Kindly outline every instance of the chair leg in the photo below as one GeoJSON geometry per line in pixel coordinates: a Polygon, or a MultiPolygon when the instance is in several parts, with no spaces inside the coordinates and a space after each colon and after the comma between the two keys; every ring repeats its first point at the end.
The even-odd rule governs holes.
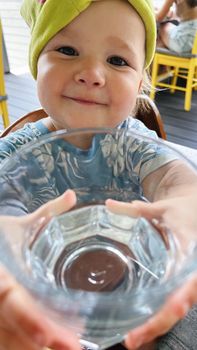
{"type": "Polygon", "coordinates": [[[192,90],[192,86],[195,70],[194,63],[193,65],[192,61],[188,69],[188,74],[186,88],[185,99],[184,108],[186,111],[190,111],[191,107],[192,90]]]}
{"type": "Polygon", "coordinates": [[[1,108],[2,106],[1,110],[2,108],[2,116],[3,120],[4,128],[8,127],[10,123],[9,119],[8,114],[7,104],[6,101],[2,101],[1,104],[2,104],[1,108]]]}
{"type": "Polygon", "coordinates": [[[197,68],[196,66],[195,71],[194,77],[196,85],[194,86],[194,90],[197,91],[197,68]]]}
{"type": "Polygon", "coordinates": [[[0,21],[0,115],[2,115],[4,127],[6,128],[9,124],[8,109],[7,110],[6,93],[4,79],[4,72],[3,59],[3,55],[2,36],[2,30],[1,19],[0,21]]]}
{"type": "Polygon", "coordinates": [[[175,67],[174,72],[173,78],[172,79],[171,86],[172,86],[170,90],[171,93],[174,93],[176,89],[177,81],[179,71],[179,67],[175,67]]]}
{"type": "Polygon", "coordinates": [[[10,123],[8,113],[7,102],[7,98],[5,90],[5,85],[3,79],[4,79],[4,75],[3,78],[0,79],[0,115],[2,116],[3,122],[5,129],[10,123]]]}
{"type": "Polygon", "coordinates": [[[153,101],[154,100],[156,92],[157,81],[157,77],[158,73],[159,65],[157,57],[157,54],[155,54],[155,55],[152,68],[152,72],[151,76],[152,76],[151,82],[151,86],[150,97],[153,101]]]}

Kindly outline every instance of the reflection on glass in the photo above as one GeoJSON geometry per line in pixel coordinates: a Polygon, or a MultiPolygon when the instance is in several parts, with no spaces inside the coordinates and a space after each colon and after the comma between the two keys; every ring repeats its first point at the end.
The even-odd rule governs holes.
{"type": "Polygon", "coordinates": [[[0,175],[0,210],[2,214],[5,209],[11,214],[18,215],[33,211],[48,200],[55,198],[69,188],[75,189],[77,197],[77,206],[70,211],[52,219],[44,226],[36,222],[33,227],[22,227],[18,231],[0,232],[0,259],[41,304],[45,312],[58,322],[73,329],[79,334],[82,344],[92,349],[103,349],[122,340],[127,332],[143,322],[156,312],[170,292],[181,283],[187,275],[197,267],[196,258],[196,238],[178,235],[174,236],[169,227],[164,227],[157,220],[149,221],[142,217],[137,218],[114,214],[108,211],[104,202],[108,198],[129,202],[136,199],[149,202],[150,198],[145,198],[141,184],[149,163],[156,167],[158,162],[167,163],[179,159],[192,169],[191,164],[179,154],[162,143],[127,130],[97,129],[53,133],[41,138],[39,142],[33,142],[2,164],[0,175]]]}

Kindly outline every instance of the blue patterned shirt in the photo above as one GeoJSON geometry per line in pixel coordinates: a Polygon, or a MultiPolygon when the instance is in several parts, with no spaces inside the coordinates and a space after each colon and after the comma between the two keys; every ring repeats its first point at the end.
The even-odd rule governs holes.
{"type": "Polygon", "coordinates": [[[148,129],[138,120],[130,117],[116,128],[123,131],[116,135],[106,134],[94,136],[90,147],[86,150],[81,149],[67,142],[63,139],[59,139],[54,142],[44,144],[40,146],[38,142],[43,135],[49,134],[49,130],[44,125],[41,120],[37,122],[27,124],[21,129],[0,140],[0,159],[2,168],[5,172],[0,178],[0,214],[19,215],[33,211],[42,204],[53,198],[63,193],[66,189],[71,188],[82,190],[87,187],[91,189],[90,196],[91,200],[98,201],[97,195],[92,199],[92,192],[96,193],[96,188],[101,188],[105,194],[106,198],[111,196],[112,192],[117,192],[116,199],[120,199],[130,201],[133,199],[139,199],[143,197],[142,181],[149,174],[175,158],[173,154],[168,153],[165,148],[151,140],[139,140],[132,132],[136,131],[144,135],[157,139],[155,132],[148,129]],[[30,152],[25,153],[31,145],[31,140],[36,141],[30,152]],[[5,160],[15,154],[17,155],[10,160],[5,160]],[[131,133],[125,133],[131,129],[131,133]]]}

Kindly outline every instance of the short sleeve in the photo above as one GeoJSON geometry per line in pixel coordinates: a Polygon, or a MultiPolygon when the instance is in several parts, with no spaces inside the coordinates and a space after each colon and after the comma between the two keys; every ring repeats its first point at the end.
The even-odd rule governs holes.
{"type": "Polygon", "coordinates": [[[155,132],[147,128],[142,122],[138,120],[133,118],[129,118],[127,126],[131,133],[131,138],[128,139],[127,150],[128,163],[132,164],[132,169],[135,173],[139,175],[140,182],[141,184],[145,177],[162,166],[167,164],[172,161],[178,158],[177,154],[172,150],[165,145],[162,140],[160,140],[155,132]],[[142,138],[138,139],[138,133],[142,138]],[[136,138],[134,134],[136,130],[136,138]]]}
{"type": "Polygon", "coordinates": [[[5,159],[11,156],[12,155],[24,145],[34,140],[35,140],[42,135],[47,133],[49,132],[46,128],[41,121],[39,121],[35,123],[28,123],[22,128],[17,131],[11,133],[7,136],[0,139],[0,163],[5,159]]]}

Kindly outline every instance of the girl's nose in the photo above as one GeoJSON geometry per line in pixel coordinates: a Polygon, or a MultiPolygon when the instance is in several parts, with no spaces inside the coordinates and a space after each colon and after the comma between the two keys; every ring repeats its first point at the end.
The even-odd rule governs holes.
{"type": "Polygon", "coordinates": [[[79,84],[85,85],[88,87],[101,87],[105,85],[105,78],[103,68],[99,65],[95,63],[91,62],[92,63],[87,63],[83,66],[81,68],[75,75],[75,81],[79,84]]]}

